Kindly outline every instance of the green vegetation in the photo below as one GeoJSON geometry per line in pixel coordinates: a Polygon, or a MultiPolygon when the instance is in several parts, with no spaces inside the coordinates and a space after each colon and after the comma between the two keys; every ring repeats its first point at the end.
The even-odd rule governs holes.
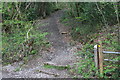
{"type": "MultiPolygon", "coordinates": [[[[56,9],[55,4],[56,3],[40,3],[42,2],[37,3],[25,2],[26,3],[18,2],[11,2],[7,3],[2,3],[2,22],[3,20],[2,27],[2,49],[3,63],[6,64],[22,60],[23,59],[25,59],[26,60],[29,55],[37,54],[40,49],[40,48],[49,46],[50,45],[47,41],[45,37],[48,33],[46,32],[40,32],[40,31],[36,25],[36,21],[35,20],[41,17],[41,18],[45,18],[47,16],[56,9]]],[[[43,25],[42,23],[41,25],[43,25]]]]}
{"type": "Polygon", "coordinates": [[[70,69],[70,66],[58,66],[48,65],[44,65],[45,68],[53,68],[51,69],[55,68],[54,69],[62,70],[66,69],[70,69]]]}
{"type": "MultiPolygon", "coordinates": [[[[68,26],[72,26],[71,30],[71,34],[74,40],[82,43],[83,45],[84,43],[82,50],[78,51],[77,55],[81,57],[82,60],[79,60],[78,64],[77,62],[75,66],[79,66],[73,70],[72,69],[73,73],[80,75],[83,75],[81,76],[85,78],[92,77],[100,77],[100,76],[96,70],[94,63],[94,55],[93,48],[95,44],[99,44],[99,40],[102,41],[103,49],[103,50],[108,51],[120,51],[120,48],[119,41],[120,43],[119,32],[120,34],[119,29],[120,25],[119,20],[120,15],[117,15],[120,13],[120,9],[119,2],[117,3],[106,2],[92,3],[82,2],[84,3],[69,3],[67,4],[67,8],[66,15],[62,17],[61,22],[68,26]]],[[[119,65],[120,64],[114,64],[110,62],[105,62],[104,64],[108,66],[103,68],[105,68],[104,73],[105,74],[104,77],[107,77],[118,78],[119,74],[120,74],[120,70],[118,69],[119,65]],[[108,74],[113,74],[110,76],[106,75],[108,74]],[[117,67],[117,68],[115,67],[116,65],[117,67]]],[[[108,59],[119,60],[120,57],[117,55],[110,55],[108,54],[104,56],[108,58],[108,59]]]]}
{"type": "MultiPolygon", "coordinates": [[[[80,59],[74,66],[75,66],[75,68],[70,70],[77,75],[73,76],[82,75],[83,78],[97,78],[101,77],[98,72],[96,72],[97,69],[95,68],[94,61],[94,55],[93,48],[95,44],[99,44],[99,40],[101,41],[103,46],[103,50],[108,51],[119,51],[120,53],[120,20],[119,22],[120,14],[120,2],[96,2],[92,3],[88,2],[84,2],[74,3],[76,2],[68,3],[60,3],[40,2],[11,2],[7,3],[3,2],[5,3],[0,3],[0,9],[2,6],[2,10],[0,10],[2,14],[2,24],[2,42],[0,42],[1,45],[2,43],[2,56],[3,64],[7,64],[22,60],[26,61],[29,60],[29,56],[32,55],[37,55],[37,54],[42,48],[46,48],[50,46],[50,44],[45,37],[45,36],[49,34],[50,33],[40,31],[38,27],[37,20],[38,19],[44,19],[51,14],[51,13],[60,9],[64,9],[65,12],[63,17],[61,18],[61,22],[68,26],[71,26],[71,35],[74,40],[79,42],[83,44],[82,50],[78,50],[77,55],[81,57],[81,61],[80,59]]],[[[116,78],[120,77],[120,71],[119,67],[120,67],[119,63],[115,64],[111,62],[105,62],[104,73],[104,78],[108,78],[108,77],[112,78],[116,78]],[[109,74],[110,76],[107,75],[109,74]]],[[[104,57],[120,61],[120,56],[116,55],[108,55],[108,54],[104,57]]],[[[44,66],[47,68],[66,69],[70,69],[70,67],[59,67],[47,65],[44,66]]],[[[19,71],[21,69],[16,67],[15,71],[19,71]]],[[[39,26],[45,25],[47,24],[39,24],[39,26]]]]}
{"type": "Polygon", "coordinates": [[[20,66],[19,68],[18,66],[14,71],[16,72],[21,70],[20,66]]]}

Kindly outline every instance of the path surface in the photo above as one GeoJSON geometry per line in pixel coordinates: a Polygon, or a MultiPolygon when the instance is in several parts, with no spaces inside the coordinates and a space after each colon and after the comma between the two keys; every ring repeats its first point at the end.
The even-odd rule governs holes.
{"type": "Polygon", "coordinates": [[[51,50],[48,52],[49,51],[40,52],[38,56],[28,62],[28,64],[24,65],[22,65],[24,63],[21,61],[22,62],[18,62],[5,66],[3,66],[2,75],[3,73],[3,78],[66,78],[71,77],[71,76],[68,69],[59,70],[55,68],[45,68],[44,65],[45,64],[61,66],[61,65],[64,66],[68,65],[72,66],[76,61],[77,60],[77,56],[74,55],[74,51],[76,51],[77,47],[81,47],[80,45],[78,46],[70,46],[69,44],[71,39],[69,35],[68,28],[59,22],[60,19],[64,13],[64,12],[65,11],[61,10],[56,12],[52,14],[51,15],[51,16],[43,20],[37,22],[39,23],[36,24],[47,24],[45,25],[40,27],[38,26],[43,32],[47,32],[50,33],[50,34],[46,36],[51,44],[52,46],[51,50]],[[22,66],[20,68],[21,64],[22,66]],[[61,34],[64,33],[66,34],[61,34]]]}

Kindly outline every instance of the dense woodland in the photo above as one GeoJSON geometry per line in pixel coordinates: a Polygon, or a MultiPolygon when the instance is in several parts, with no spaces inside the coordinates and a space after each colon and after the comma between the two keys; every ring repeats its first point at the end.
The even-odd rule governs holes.
{"type": "MultiPolygon", "coordinates": [[[[104,50],[120,52],[120,3],[118,2],[92,2],[94,3],[86,2],[70,2],[66,3],[54,2],[12,2],[6,3],[8,2],[2,2],[0,6],[2,9],[0,11],[2,14],[2,60],[4,65],[10,64],[14,62],[18,62],[22,60],[27,61],[31,55],[37,55],[40,49],[51,47],[51,45],[47,40],[45,36],[50,33],[45,32],[41,32],[35,25],[39,19],[40,20],[45,19],[48,17],[53,13],[59,10],[64,10],[64,16],[62,16],[60,20],[63,25],[68,26],[72,26],[71,30],[70,31],[70,36],[71,34],[73,40],[79,42],[83,45],[82,49],[78,50],[77,54],[83,56],[83,63],[78,62],[76,65],[81,66],[76,69],[72,68],[70,71],[75,74],[72,75],[76,76],[76,74],[81,74],[84,78],[93,77],[100,77],[100,75],[94,71],[96,71],[96,70],[93,59],[94,55],[93,54],[93,49],[94,45],[99,43],[99,39],[101,41],[103,46],[104,50]],[[85,70],[88,69],[87,71],[85,70]]],[[[104,75],[104,77],[111,77],[115,78],[120,77],[120,72],[118,68],[114,68],[115,66],[120,67],[119,64],[114,64],[106,62],[106,64],[109,64],[110,66],[105,67],[104,74],[113,75],[111,76],[104,75]]],[[[110,55],[106,57],[110,57],[115,59],[113,60],[120,60],[120,56],[110,56],[110,55]]]]}

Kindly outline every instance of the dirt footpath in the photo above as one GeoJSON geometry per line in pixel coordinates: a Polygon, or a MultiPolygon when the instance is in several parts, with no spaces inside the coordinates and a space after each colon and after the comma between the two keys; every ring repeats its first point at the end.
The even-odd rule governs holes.
{"type": "Polygon", "coordinates": [[[49,51],[40,52],[38,56],[31,60],[26,64],[24,64],[24,66],[22,61],[7,65],[8,66],[3,66],[3,68],[2,72],[3,78],[67,78],[72,77],[69,73],[69,69],[62,69],[62,70],[55,68],[46,68],[45,69],[44,64],[50,65],[49,66],[53,65],[58,67],[61,66],[67,66],[71,67],[76,62],[78,57],[74,54],[76,50],[79,46],[80,49],[81,45],[79,44],[75,46],[71,46],[70,44],[71,38],[69,35],[69,27],[67,27],[60,23],[60,18],[64,15],[64,11],[62,10],[61,10],[54,13],[50,16],[43,20],[38,21],[37,25],[38,24],[46,24],[43,26],[38,26],[40,30],[44,32],[48,32],[50,34],[45,37],[47,37],[49,41],[52,46],[50,51],[48,52],[49,51]]]}

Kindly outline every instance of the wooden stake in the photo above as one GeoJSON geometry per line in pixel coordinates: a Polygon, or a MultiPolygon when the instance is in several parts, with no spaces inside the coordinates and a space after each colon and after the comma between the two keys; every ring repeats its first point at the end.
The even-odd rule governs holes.
{"type": "Polygon", "coordinates": [[[98,48],[99,60],[99,65],[100,75],[103,76],[103,58],[102,47],[101,42],[99,46],[98,44],[98,48]]]}

